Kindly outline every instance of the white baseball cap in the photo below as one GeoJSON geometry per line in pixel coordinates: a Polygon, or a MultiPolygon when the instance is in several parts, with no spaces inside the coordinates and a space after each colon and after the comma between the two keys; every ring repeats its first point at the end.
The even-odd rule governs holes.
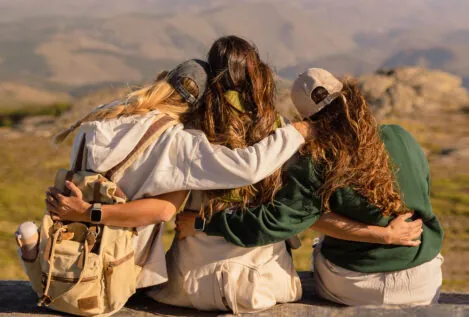
{"type": "Polygon", "coordinates": [[[336,98],[340,96],[343,86],[342,82],[329,72],[323,69],[317,68],[311,68],[300,74],[294,82],[291,91],[291,98],[295,106],[302,118],[308,118],[318,112],[326,106],[333,102],[336,98]]]}

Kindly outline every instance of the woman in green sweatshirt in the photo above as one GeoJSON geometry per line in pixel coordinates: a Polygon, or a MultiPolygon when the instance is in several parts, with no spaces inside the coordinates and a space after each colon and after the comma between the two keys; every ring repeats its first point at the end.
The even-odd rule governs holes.
{"type": "MultiPolygon", "coordinates": [[[[400,126],[377,124],[355,82],[349,80],[342,82],[323,69],[309,69],[298,77],[292,88],[292,100],[303,118],[310,118],[316,124],[316,138],[302,147],[300,158],[288,169],[286,182],[272,203],[238,211],[228,210],[214,214],[203,231],[210,235],[218,235],[235,244],[247,247],[269,244],[289,238],[312,226],[316,230],[325,233],[321,246],[315,249],[314,265],[318,293],[328,300],[348,305],[385,304],[418,304],[423,305],[437,302],[442,281],[441,265],[444,260],[440,254],[444,232],[432,211],[430,200],[430,171],[425,155],[416,140],[400,126]],[[418,246],[401,246],[349,241],[331,237],[323,225],[319,225],[321,216],[331,212],[348,217],[369,226],[387,226],[393,219],[410,211],[414,212],[414,219],[419,218],[423,220],[423,231],[418,246]]],[[[184,226],[184,218],[181,218],[180,227],[184,226]]],[[[344,227],[344,232],[353,229],[344,227]]]]}

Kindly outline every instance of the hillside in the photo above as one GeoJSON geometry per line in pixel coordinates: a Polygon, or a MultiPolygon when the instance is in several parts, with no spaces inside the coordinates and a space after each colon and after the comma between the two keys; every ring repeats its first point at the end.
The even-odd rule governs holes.
{"type": "MultiPolygon", "coordinates": [[[[461,87],[462,78],[439,71],[432,71],[420,68],[401,68],[378,72],[362,76],[358,80],[374,111],[382,123],[395,123],[400,124],[412,133],[422,146],[429,159],[432,175],[432,204],[446,232],[443,253],[445,257],[444,270],[444,290],[469,291],[469,269],[465,264],[469,256],[467,241],[469,237],[469,166],[466,162],[469,158],[469,98],[468,91],[461,87]]],[[[13,232],[19,223],[27,219],[39,220],[43,210],[43,199],[44,191],[52,182],[55,171],[60,167],[68,166],[71,138],[58,148],[50,146],[50,137],[52,133],[76,119],[97,105],[125,94],[130,88],[116,88],[100,89],[76,100],[72,108],[57,119],[50,117],[31,118],[18,125],[13,129],[0,129],[0,146],[4,152],[0,158],[0,177],[4,180],[0,184],[0,248],[5,251],[0,258],[0,265],[3,269],[0,275],[0,279],[17,278],[25,278],[17,259],[16,246],[12,237],[13,232]]],[[[295,266],[300,270],[308,270],[313,233],[306,232],[301,235],[304,247],[294,252],[295,266]]],[[[289,88],[292,82],[285,81],[278,83],[279,93],[279,109],[289,117],[294,113],[289,96],[289,88]]],[[[168,246],[173,233],[170,228],[165,238],[168,246]]]]}
{"type": "Polygon", "coordinates": [[[469,9],[469,2],[460,0],[441,1],[421,0],[401,2],[397,7],[392,0],[358,0],[354,1],[298,0],[291,1],[245,0],[241,1],[205,0],[196,2],[188,0],[115,0],[96,1],[53,0],[49,1],[21,0],[13,2],[0,0],[0,55],[0,81],[14,82],[51,92],[60,91],[76,96],[98,87],[142,82],[151,78],[162,69],[171,67],[185,59],[204,56],[213,40],[224,34],[238,34],[256,43],[262,56],[274,67],[281,76],[291,80],[300,71],[311,65],[327,68],[338,74],[350,74],[357,75],[370,72],[380,67],[417,66],[440,69],[461,76],[465,85],[469,85],[469,63],[466,57],[469,50],[469,26],[465,14],[469,9]]]}

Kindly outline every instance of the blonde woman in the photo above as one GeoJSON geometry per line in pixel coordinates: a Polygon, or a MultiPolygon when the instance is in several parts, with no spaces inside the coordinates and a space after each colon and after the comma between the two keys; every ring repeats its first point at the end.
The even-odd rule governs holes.
{"type": "MultiPolygon", "coordinates": [[[[184,199],[186,190],[197,189],[204,190],[242,186],[258,182],[272,173],[293,155],[304,141],[303,136],[291,125],[277,130],[274,134],[252,146],[243,149],[233,150],[221,146],[213,147],[201,131],[184,131],[183,124],[195,119],[202,100],[207,81],[206,63],[198,60],[191,60],[183,63],[169,73],[160,75],[155,83],[132,93],[123,101],[118,101],[98,108],[57,136],[56,140],[61,141],[71,132],[79,128],[72,151],[72,163],[77,153],[80,141],[85,135],[87,154],[87,168],[96,172],[104,173],[124,159],[135,146],[152,123],[155,116],[160,113],[166,113],[182,123],[168,128],[116,181],[118,185],[132,202],[122,205],[102,205],[102,224],[126,227],[137,227],[138,234],[135,240],[136,257],[138,261],[155,224],[170,220],[184,199]],[[180,191],[170,195],[161,195],[173,191],[180,191]]],[[[82,193],[71,183],[67,184],[75,197],[65,197],[52,188],[46,198],[47,207],[56,219],[75,221],[90,221],[89,214],[90,205],[80,199],[82,193]]],[[[167,274],[162,243],[158,240],[138,278],[137,287],[146,287],[167,281],[167,274]]],[[[297,127],[307,132],[308,125],[299,123],[297,127]]],[[[159,240],[164,230],[160,229],[159,240]]],[[[28,254],[22,254],[26,260],[28,254]]]]}

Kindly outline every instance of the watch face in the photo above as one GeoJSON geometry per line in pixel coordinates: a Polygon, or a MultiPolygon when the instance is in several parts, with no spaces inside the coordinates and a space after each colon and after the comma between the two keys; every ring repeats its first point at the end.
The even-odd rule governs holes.
{"type": "Polygon", "coordinates": [[[195,230],[199,231],[203,231],[205,227],[205,219],[203,219],[200,217],[196,217],[195,220],[194,226],[195,230]]]}
{"type": "Polygon", "coordinates": [[[90,218],[91,222],[96,223],[102,222],[101,221],[101,209],[92,209],[91,212],[91,216],[90,218]]]}

